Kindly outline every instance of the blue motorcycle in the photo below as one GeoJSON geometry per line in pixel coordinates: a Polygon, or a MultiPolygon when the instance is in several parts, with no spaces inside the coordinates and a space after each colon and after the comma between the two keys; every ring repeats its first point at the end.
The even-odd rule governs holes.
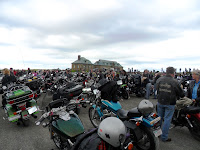
{"type": "Polygon", "coordinates": [[[159,142],[158,138],[162,133],[159,123],[160,119],[155,113],[153,113],[154,106],[153,105],[150,101],[146,100],[142,100],[137,107],[133,108],[130,111],[122,109],[121,105],[119,101],[115,102],[102,99],[101,96],[101,91],[94,89],[93,92],[95,96],[95,100],[94,103],[91,103],[91,107],[89,109],[89,116],[90,120],[94,127],[98,127],[98,126],[102,120],[106,118],[106,117],[115,116],[122,120],[127,128],[130,136],[129,137],[137,148],[137,149],[142,150],[154,150],[158,149],[159,142]]]}

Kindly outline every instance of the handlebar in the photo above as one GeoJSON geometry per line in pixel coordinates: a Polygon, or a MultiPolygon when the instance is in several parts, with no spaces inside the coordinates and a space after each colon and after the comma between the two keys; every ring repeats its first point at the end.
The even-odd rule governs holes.
{"type": "Polygon", "coordinates": [[[42,115],[41,118],[35,122],[36,124],[37,125],[41,125],[39,124],[45,120],[45,119],[42,115]]]}

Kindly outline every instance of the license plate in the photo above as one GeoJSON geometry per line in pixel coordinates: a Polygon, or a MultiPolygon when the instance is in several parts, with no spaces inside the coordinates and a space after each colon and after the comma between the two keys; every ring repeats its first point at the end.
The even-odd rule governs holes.
{"type": "Polygon", "coordinates": [[[162,132],[161,128],[158,129],[153,131],[153,132],[155,136],[156,137],[160,136],[162,133],[162,132]]]}
{"type": "Polygon", "coordinates": [[[32,114],[37,111],[37,107],[35,106],[33,107],[29,109],[28,108],[28,113],[31,114],[32,114]]]}
{"type": "Polygon", "coordinates": [[[126,88],[126,90],[129,90],[129,88],[126,88]]]}
{"type": "Polygon", "coordinates": [[[161,117],[157,117],[157,118],[151,121],[150,123],[151,125],[156,123],[160,121],[161,119],[161,117]]]}

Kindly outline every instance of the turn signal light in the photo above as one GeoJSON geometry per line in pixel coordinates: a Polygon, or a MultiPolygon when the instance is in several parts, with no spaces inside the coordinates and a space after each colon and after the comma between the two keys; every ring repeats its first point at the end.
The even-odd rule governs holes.
{"type": "Polygon", "coordinates": [[[17,113],[15,112],[12,114],[17,115],[17,113]]]}
{"type": "Polygon", "coordinates": [[[191,118],[191,115],[187,114],[187,118],[191,118]]]}
{"type": "Polygon", "coordinates": [[[141,124],[138,122],[136,122],[136,126],[139,126],[141,124]]]}
{"type": "Polygon", "coordinates": [[[133,144],[131,142],[128,146],[128,150],[133,150],[133,144]]]}

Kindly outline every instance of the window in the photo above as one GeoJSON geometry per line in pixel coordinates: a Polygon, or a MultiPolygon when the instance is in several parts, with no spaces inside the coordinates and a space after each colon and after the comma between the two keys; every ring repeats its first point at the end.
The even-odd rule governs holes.
{"type": "Polygon", "coordinates": [[[79,65],[77,65],[77,68],[79,68],[79,65]]]}

